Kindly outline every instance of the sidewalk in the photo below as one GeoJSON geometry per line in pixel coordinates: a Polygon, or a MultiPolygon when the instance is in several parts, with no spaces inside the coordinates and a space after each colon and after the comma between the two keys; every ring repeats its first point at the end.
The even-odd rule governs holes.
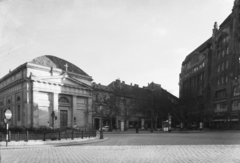
{"type": "Polygon", "coordinates": [[[99,139],[99,137],[94,137],[96,138],[88,138],[80,139],[82,138],[69,139],[53,140],[55,141],[48,140],[44,141],[40,140],[29,140],[28,142],[24,141],[17,141],[19,142],[14,141],[8,142],[8,146],[6,148],[6,142],[0,142],[1,149],[25,148],[35,147],[55,147],[60,146],[73,145],[77,145],[93,143],[109,140],[107,139],[109,138],[99,139]]]}

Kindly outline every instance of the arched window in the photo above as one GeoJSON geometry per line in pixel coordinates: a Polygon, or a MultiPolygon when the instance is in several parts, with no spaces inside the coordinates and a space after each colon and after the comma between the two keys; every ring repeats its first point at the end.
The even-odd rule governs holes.
{"type": "Polygon", "coordinates": [[[59,102],[64,103],[69,103],[69,100],[65,97],[60,97],[59,100],[59,102]]]}

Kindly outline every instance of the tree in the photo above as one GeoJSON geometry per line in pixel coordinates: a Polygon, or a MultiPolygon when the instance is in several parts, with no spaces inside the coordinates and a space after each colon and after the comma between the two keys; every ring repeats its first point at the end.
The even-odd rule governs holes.
{"type": "Polygon", "coordinates": [[[112,93],[116,96],[117,100],[117,106],[114,107],[118,108],[115,110],[117,114],[117,115],[121,116],[123,121],[124,121],[124,131],[128,130],[127,129],[127,123],[126,123],[130,118],[131,117],[138,114],[141,110],[138,106],[139,99],[137,98],[136,93],[137,93],[135,89],[131,88],[131,89],[127,87],[122,87],[124,88],[118,88],[113,90],[114,93],[112,93]]]}

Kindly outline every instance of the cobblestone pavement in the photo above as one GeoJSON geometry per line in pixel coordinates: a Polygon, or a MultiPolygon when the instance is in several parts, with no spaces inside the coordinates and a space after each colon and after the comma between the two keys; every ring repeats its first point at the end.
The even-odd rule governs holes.
{"type": "Polygon", "coordinates": [[[161,162],[172,163],[189,163],[195,162],[206,163],[210,162],[217,163],[240,163],[240,145],[161,145],[151,146],[143,145],[145,146],[138,145],[140,146],[74,146],[52,147],[33,148],[11,149],[5,149],[1,151],[2,163],[59,163],[105,163],[112,162],[137,163],[157,163],[161,162]]]}

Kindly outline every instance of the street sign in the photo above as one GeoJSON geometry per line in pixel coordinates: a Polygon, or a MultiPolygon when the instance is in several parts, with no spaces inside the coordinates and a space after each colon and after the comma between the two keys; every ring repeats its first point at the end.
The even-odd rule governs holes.
{"type": "Polygon", "coordinates": [[[12,115],[12,114],[11,110],[6,110],[5,112],[5,116],[7,119],[11,119],[12,115]]]}

